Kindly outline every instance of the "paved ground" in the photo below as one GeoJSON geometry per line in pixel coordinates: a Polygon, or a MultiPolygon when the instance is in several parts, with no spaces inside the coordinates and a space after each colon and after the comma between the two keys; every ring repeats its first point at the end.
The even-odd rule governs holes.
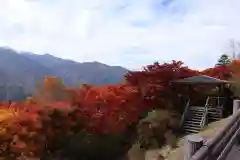
{"type": "Polygon", "coordinates": [[[229,153],[226,159],[227,160],[240,160],[240,145],[234,145],[232,149],[229,153]]]}

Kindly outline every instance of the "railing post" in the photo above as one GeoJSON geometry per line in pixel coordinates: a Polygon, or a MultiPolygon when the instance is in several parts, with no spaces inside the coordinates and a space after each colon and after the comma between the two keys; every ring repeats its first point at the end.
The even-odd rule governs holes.
{"type": "Polygon", "coordinates": [[[201,136],[195,135],[189,135],[185,138],[184,151],[184,160],[189,160],[203,145],[204,140],[203,139],[201,136]]]}
{"type": "Polygon", "coordinates": [[[237,112],[240,108],[240,100],[234,100],[233,103],[233,116],[236,112],[237,114],[237,112]]]}

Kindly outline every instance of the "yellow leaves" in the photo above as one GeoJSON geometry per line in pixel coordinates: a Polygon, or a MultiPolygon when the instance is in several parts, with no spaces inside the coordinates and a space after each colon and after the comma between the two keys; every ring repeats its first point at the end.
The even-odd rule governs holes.
{"type": "Polygon", "coordinates": [[[6,125],[9,125],[10,121],[14,119],[14,116],[15,118],[18,114],[17,115],[17,111],[14,110],[16,109],[8,108],[0,108],[0,136],[3,136],[6,132],[6,125]]]}
{"type": "Polygon", "coordinates": [[[57,101],[61,101],[63,100],[70,99],[70,93],[67,88],[64,84],[62,80],[56,77],[46,76],[43,82],[43,83],[40,88],[39,88],[37,93],[35,97],[34,98],[39,102],[44,104],[45,103],[49,103],[57,101]]]}
{"type": "Polygon", "coordinates": [[[47,88],[52,88],[59,87],[63,87],[64,85],[61,79],[60,79],[56,77],[52,77],[49,76],[45,77],[43,84],[44,86],[42,87],[47,88]]]}
{"type": "Polygon", "coordinates": [[[15,109],[10,108],[6,108],[4,109],[0,109],[0,122],[3,122],[10,119],[11,118],[12,118],[17,115],[17,111],[16,113],[15,109]]]}

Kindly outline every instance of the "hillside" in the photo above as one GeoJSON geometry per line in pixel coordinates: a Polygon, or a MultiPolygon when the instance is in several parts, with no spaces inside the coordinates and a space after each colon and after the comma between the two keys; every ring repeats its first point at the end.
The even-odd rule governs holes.
{"type": "Polygon", "coordinates": [[[48,54],[42,55],[38,55],[31,53],[24,52],[20,53],[8,48],[0,48],[0,71],[1,75],[0,80],[0,99],[3,100],[8,96],[9,99],[14,99],[16,90],[21,95],[20,98],[21,100],[22,94],[28,95],[33,93],[35,89],[37,84],[42,82],[43,78],[46,76],[56,76],[62,79],[67,85],[74,86],[79,85],[83,83],[96,84],[109,84],[118,83],[122,80],[124,75],[128,70],[124,68],[116,66],[110,66],[97,62],[93,62],[79,63],[74,61],[62,59],[48,54]],[[5,87],[8,86],[8,89],[5,87]]]}
{"type": "Polygon", "coordinates": [[[126,74],[128,70],[122,67],[116,66],[109,66],[105,64],[97,62],[89,62],[79,63],[71,60],[67,60],[56,57],[53,56],[49,54],[41,55],[31,54],[27,53],[23,53],[23,55],[32,60],[51,70],[52,74],[53,75],[59,77],[64,80],[65,83],[69,85],[77,85],[82,83],[97,84],[109,84],[118,83],[122,80],[124,75],[126,74]]]}

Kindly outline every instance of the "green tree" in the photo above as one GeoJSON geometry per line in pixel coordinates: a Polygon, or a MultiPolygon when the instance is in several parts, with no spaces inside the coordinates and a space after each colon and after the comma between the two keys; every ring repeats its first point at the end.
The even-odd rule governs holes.
{"type": "Polygon", "coordinates": [[[231,63],[231,60],[227,54],[222,54],[218,61],[218,64],[217,62],[216,66],[227,65],[231,63]]]}

